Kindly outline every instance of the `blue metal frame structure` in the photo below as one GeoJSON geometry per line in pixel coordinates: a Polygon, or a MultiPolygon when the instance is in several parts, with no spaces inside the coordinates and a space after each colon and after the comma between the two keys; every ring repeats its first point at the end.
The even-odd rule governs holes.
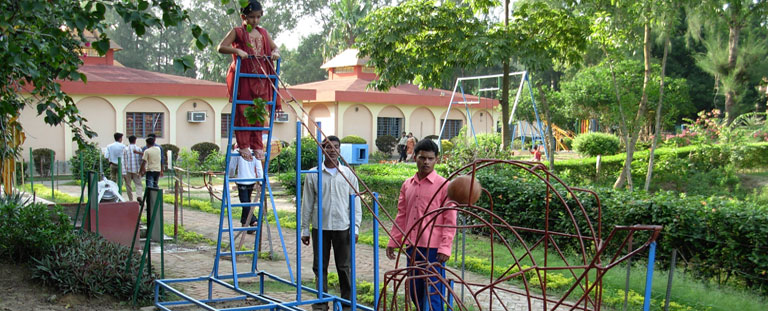
{"type": "MultiPolygon", "coordinates": [[[[464,103],[466,109],[467,119],[477,146],[478,143],[469,108],[469,104],[475,104],[479,103],[480,94],[477,95],[479,101],[475,102],[470,102],[467,100],[463,85],[464,81],[474,80],[478,81],[478,87],[481,80],[488,79],[497,79],[504,76],[503,74],[463,77],[457,78],[450,100],[448,109],[446,112],[443,123],[441,127],[438,139],[442,139],[448,116],[453,105],[464,103]],[[461,94],[463,101],[454,101],[458,90],[461,94]]],[[[545,157],[549,157],[546,146],[547,144],[544,133],[544,127],[539,116],[531,85],[529,79],[529,75],[527,71],[521,71],[517,72],[512,72],[507,75],[512,76],[522,76],[508,122],[511,126],[523,87],[524,83],[527,84],[537,123],[538,132],[539,136],[533,137],[531,139],[540,138],[544,145],[545,153],[545,157]]],[[[477,92],[498,90],[498,88],[479,88],[477,92]]],[[[512,137],[514,138],[516,133],[522,133],[517,131],[517,126],[512,127],[512,137]]]]}
{"type": "MultiPolygon", "coordinates": [[[[319,290],[301,285],[301,227],[301,180],[301,173],[317,173],[320,185],[322,180],[318,170],[301,170],[301,121],[297,124],[296,189],[297,201],[296,220],[297,224],[296,277],[293,272],[276,209],[272,208],[288,271],[289,277],[285,278],[263,270],[258,270],[258,249],[265,218],[264,211],[267,191],[271,205],[275,206],[268,175],[269,161],[263,166],[263,177],[252,179],[232,178],[225,174],[215,260],[211,275],[194,278],[156,280],[155,287],[154,307],[163,310],[172,310],[168,307],[187,305],[195,305],[205,310],[301,310],[298,306],[332,301],[334,310],[341,311],[341,304],[350,305],[350,301],[325,293],[320,285],[319,290]],[[231,203],[230,183],[239,182],[253,181],[261,183],[261,193],[257,202],[247,203],[231,203]],[[266,278],[295,287],[296,296],[294,301],[283,301],[265,294],[264,289],[264,282],[266,278]],[[257,226],[236,228],[233,221],[232,208],[243,206],[258,207],[257,226]],[[207,299],[199,299],[186,294],[173,286],[181,283],[208,282],[207,299]],[[252,250],[240,251],[236,250],[235,237],[236,233],[254,229],[257,233],[252,250]],[[250,299],[260,301],[261,305],[235,307],[227,309],[219,309],[209,304],[250,299]],[[239,287],[242,278],[258,278],[260,285],[258,294],[239,287]],[[245,255],[252,257],[250,271],[238,273],[236,257],[245,255]],[[213,284],[231,290],[237,296],[221,298],[213,297],[213,284]],[[182,299],[175,301],[163,301],[164,293],[171,292],[182,299]],[[223,259],[231,263],[231,274],[228,268],[220,274],[220,264],[223,259]],[[317,295],[317,299],[302,300],[302,290],[317,295]],[[222,249],[222,242],[229,244],[226,251],[222,249]]],[[[235,80],[233,94],[238,94],[240,78],[273,79],[273,99],[267,103],[270,110],[269,127],[237,127],[230,121],[228,132],[228,147],[233,145],[233,131],[266,131],[267,135],[265,159],[270,159],[272,135],[272,126],[274,122],[280,66],[279,58],[274,75],[240,73],[241,60],[238,56],[236,63],[235,80]]],[[[233,98],[231,116],[235,117],[237,105],[253,105],[252,101],[233,98]]],[[[353,282],[353,296],[351,304],[353,311],[358,309],[372,311],[376,309],[357,305],[354,297],[355,286],[353,282]]],[[[230,159],[241,155],[230,150],[227,153],[225,171],[229,171],[230,159]]],[[[378,247],[375,247],[375,284],[378,289],[378,247]]],[[[378,242],[378,226],[374,219],[374,242],[378,242]]],[[[353,280],[355,275],[355,260],[351,264],[353,280]]],[[[322,168],[322,157],[318,156],[318,167],[322,168]]],[[[322,186],[318,190],[318,197],[322,197],[322,186]]],[[[322,215],[322,207],[318,206],[318,215],[322,215]]],[[[318,155],[322,154],[321,146],[318,146],[318,155]]],[[[318,139],[320,136],[320,124],[318,124],[318,139]]],[[[352,249],[352,257],[354,260],[354,243],[352,249]]],[[[351,230],[354,234],[354,225],[350,225],[351,230]]],[[[350,209],[354,216],[354,205],[350,209]]],[[[321,228],[322,217],[318,217],[321,228]]],[[[318,236],[322,240],[322,229],[318,236]]],[[[375,294],[377,302],[379,293],[375,294]]],[[[322,260],[320,251],[318,257],[322,260]]],[[[323,284],[322,279],[317,282],[323,284]]]]}

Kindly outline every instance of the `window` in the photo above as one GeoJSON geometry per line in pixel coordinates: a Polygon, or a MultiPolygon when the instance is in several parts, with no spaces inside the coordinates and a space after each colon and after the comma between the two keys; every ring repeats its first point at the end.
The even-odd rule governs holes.
{"type": "Polygon", "coordinates": [[[143,138],[150,134],[154,133],[159,138],[163,138],[164,120],[164,113],[160,112],[126,112],[126,136],[134,135],[137,137],[143,138]]]}
{"type": "Polygon", "coordinates": [[[377,136],[389,135],[395,137],[399,137],[402,130],[403,118],[381,117],[377,117],[377,136]]]}
{"type": "Polygon", "coordinates": [[[375,67],[369,66],[365,66],[362,68],[362,72],[365,73],[375,73],[375,67]]]}
{"type": "Polygon", "coordinates": [[[223,138],[227,138],[228,136],[228,131],[231,121],[231,113],[222,113],[221,116],[221,137],[223,138]]]}
{"type": "Polygon", "coordinates": [[[106,57],[104,56],[99,55],[98,50],[97,52],[94,48],[88,47],[81,47],[78,51],[81,56],[94,57],[106,57]]]}
{"type": "MultiPolygon", "coordinates": [[[[462,120],[458,120],[448,119],[446,123],[445,124],[445,128],[441,139],[450,139],[458,135],[463,125],[463,121],[462,120]]],[[[446,120],[442,119],[441,118],[441,123],[442,123],[446,120]]]]}
{"type": "Polygon", "coordinates": [[[348,73],[353,73],[354,71],[354,67],[352,66],[347,66],[343,67],[339,67],[335,68],[334,72],[337,74],[348,73]]]}

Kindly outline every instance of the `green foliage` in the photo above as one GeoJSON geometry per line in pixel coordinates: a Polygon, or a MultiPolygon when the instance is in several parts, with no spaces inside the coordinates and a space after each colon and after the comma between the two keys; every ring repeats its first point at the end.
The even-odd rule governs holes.
{"type": "Polygon", "coordinates": [[[219,146],[216,144],[208,142],[202,142],[194,145],[190,148],[192,151],[196,151],[198,154],[198,163],[203,164],[207,156],[212,153],[219,153],[219,146]]]}
{"type": "MultiPolygon", "coordinates": [[[[56,203],[79,203],[80,198],[68,194],[57,190],[54,190],[55,199],[51,197],[51,189],[40,183],[36,183],[33,187],[37,197],[44,198],[44,199],[53,201],[56,203]]],[[[29,185],[30,184],[25,184],[20,187],[21,190],[29,192],[33,192],[29,185]]]]}
{"type": "Polygon", "coordinates": [[[573,141],[573,146],[576,151],[583,155],[589,156],[606,155],[613,155],[619,152],[620,142],[618,137],[614,135],[605,133],[594,132],[592,133],[579,134],[573,141]]]}
{"type": "Polygon", "coordinates": [[[6,260],[16,262],[27,262],[32,258],[41,256],[48,253],[56,245],[64,243],[70,239],[72,228],[69,217],[65,214],[60,206],[50,207],[40,203],[30,204],[22,198],[20,194],[17,193],[0,197],[0,260],[6,260]]]}
{"type": "Polygon", "coordinates": [[[163,162],[165,163],[169,163],[169,161],[167,161],[167,153],[169,150],[172,151],[173,164],[176,165],[176,160],[178,159],[180,150],[176,145],[170,144],[162,144],[161,147],[164,152],[162,156],[163,158],[163,162]]]}
{"type": "Polygon", "coordinates": [[[451,141],[444,139],[442,140],[441,141],[441,149],[443,153],[448,153],[453,149],[454,145],[451,141]]]}
{"type": "Polygon", "coordinates": [[[80,180],[81,176],[80,162],[82,157],[84,173],[82,171],[83,178],[87,178],[86,172],[91,171],[99,172],[99,162],[101,162],[101,168],[108,168],[108,160],[104,158],[104,157],[99,149],[92,145],[86,145],[78,150],[75,154],[72,159],[69,160],[69,165],[71,169],[73,176],[76,180],[80,180]]]}
{"type": "Polygon", "coordinates": [[[379,150],[380,151],[386,154],[391,155],[394,150],[398,142],[398,139],[390,135],[382,135],[376,138],[376,145],[379,150]]]}
{"type": "MultiPolygon", "coordinates": [[[[96,233],[82,232],[76,235],[69,243],[55,245],[51,252],[34,261],[32,277],[41,281],[44,285],[56,287],[66,294],[71,293],[84,294],[92,297],[104,295],[109,295],[122,300],[129,300],[133,295],[136,278],[141,258],[139,252],[135,252],[128,262],[130,248],[106,240],[96,233]],[[130,266],[126,270],[126,261],[130,266]]],[[[153,298],[155,273],[148,274],[146,264],[142,273],[142,280],[139,287],[138,300],[144,302],[149,301],[153,298]]]]}
{"type": "Polygon", "coordinates": [[[34,166],[35,170],[39,176],[45,177],[50,176],[52,164],[52,158],[55,152],[51,149],[45,148],[37,148],[32,151],[32,158],[34,162],[34,166]]]}
{"type": "Polygon", "coordinates": [[[372,163],[379,163],[380,161],[384,161],[389,160],[391,155],[384,153],[380,151],[376,151],[372,153],[371,153],[369,157],[369,162],[372,163]]]}
{"type": "Polygon", "coordinates": [[[562,140],[563,145],[569,150],[573,150],[573,139],[572,139],[568,137],[564,137],[562,140]]]}
{"type": "Polygon", "coordinates": [[[359,136],[355,135],[350,135],[345,137],[340,140],[341,143],[352,144],[367,144],[367,141],[363,138],[359,136]]]}
{"type": "MultiPolygon", "coordinates": [[[[130,2],[118,1],[103,2],[95,1],[85,2],[69,0],[58,1],[30,0],[26,1],[0,1],[0,27],[3,31],[0,52],[0,59],[4,59],[4,64],[0,69],[4,84],[0,88],[0,100],[4,107],[4,117],[18,117],[24,107],[32,107],[40,118],[52,126],[66,124],[71,128],[73,139],[82,148],[86,143],[86,139],[96,135],[86,124],[87,120],[80,115],[73,99],[62,91],[60,81],[87,81],[87,76],[77,71],[81,63],[80,54],[84,46],[92,47],[102,56],[109,50],[110,42],[105,31],[113,25],[106,20],[106,14],[115,12],[130,25],[137,36],[141,36],[149,31],[172,28],[190,20],[187,12],[174,1],[148,1],[130,2]],[[29,92],[18,92],[23,87],[29,92]],[[86,38],[89,33],[96,36],[86,38]]],[[[190,25],[198,47],[203,48],[213,42],[197,25],[190,25]]],[[[3,147],[12,153],[19,150],[4,143],[3,147]]],[[[16,128],[21,130],[21,124],[15,124],[16,128]]]]}
{"type": "Polygon", "coordinates": [[[198,152],[193,150],[191,151],[183,148],[180,152],[178,160],[175,165],[189,171],[194,170],[198,168],[198,163],[200,156],[198,152]]]}
{"type": "Polygon", "coordinates": [[[500,148],[501,144],[501,136],[495,133],[491,134],[484,133],[476,135],[477,145],[475,139],[466,135],[466,127],[464,127],[457,136],[450,140],[455,145],[451,149],[443,152],[445,158],[444,162],[447,166],[449,171],[454,171],[465,165],[470,163],[476,159],[486,158],[503,159],[510,159],[512,154],[510,149],[503,150],[500,148]]]}
{"type": "MultiPolygon", "coordinates": [[[[768,247],[768,241],[763,238],[768,231],[768,214],[765,206],[722,197],[709,197],[668,192],[659,192],[653,195],[642,192],[629,192],[607,189],[597,189],[602,205],[602,231],[607,234],[615,225],[655,224],[665,226],[658,240],[660,249],[679,249],[688,261],[696,263],[691,268],[695,273],[708,279],[739,271],[754,276],[762,275],[764,271],[768,271],[768,256],[761,250],[768,247]]],[[[494,199],[494,208],[497,214],[511,224],[523,224],[530,228],[544,228],[542,213],[545,209],[546,188],[543,182],[518,170],[493,168],[478,172],[478,178],[494,199]]],[[[574,209],[577,197],[592,220],[597,218],[596,202],[591,196],[578,194],[574,196],[565,195],[563,187],[556,187],[557,191],[564,195],[566,202],[574,209]]],[[[552,231],[573,232],[574,228],[567,213],[553,212],[548,226],[552,231]]],[[[762,278],[750,278],[742,279],[745,285],[758,287],[766,284],[762,278]]],[[[554,211],[562,211],[562,203],[553,200],[549,208],[554,211]]],[[[566,249],[575,247],[572,241],[559,241],[560,247],[566,249]]],[[[670,253],[665,252],[658,255],[663,262],[670,253]]],[[[486,199],[482,198],[479,205],[487,204],[486,199]]],[[[579,226],[584,226],[584,222],[578,221],[579,226]]],[[[533,238],[524,234],[524,238],[533,238]]],[[[609,245],[610,249],[618,245],[609,245]]]]}
{"type": "Polygon", "coordinates": [[[209,171],[223,171],[225,167],[226,156],[225,154],[221,154],[217,152],[214,152],[209,154],[204,160],[202,164],[202,169],[209,171]]]}
{"type": "Polygon", "coordinates": [[[254,98],[252,106],[248,106],[244,111],[244,115],[249,124],[263,124],[266,122],[269,113],[266,105],[266,101],[262,98],[254,98]]]}
{"type": "MultiPolygon", "coordinates": [[[[282,150],[280,154],[271,161],[269,169],[271,174],[279,171],[287,172],[295,170],[296,158],[296,147],[294,142],[288,147],[282,150]]],[[[317,165],[317,144],[314,139],[308,136],[304,136],[301,141],[302,150],[301,157],[301,169],[307,170],[317,165]]]]}

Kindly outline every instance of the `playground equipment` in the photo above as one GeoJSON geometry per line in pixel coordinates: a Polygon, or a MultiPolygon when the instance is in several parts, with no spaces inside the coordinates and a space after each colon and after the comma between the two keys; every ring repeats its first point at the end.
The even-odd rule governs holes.
{"type": "MultiPolygon", "coordinates": [[[[400,259],[406,250],[400,249],[395,269],[385,272],[383,290],[378,292],[378,226],[383,222],[378,212],[378,196],[363,182],[355,195],[368,199],[360,201],[374,217],[374,246],[373,250],[374,302],[372,307],[359,304],[356,299],[356,265],[351,261],[352,294],[349,301],[329,294],[320,285],[317,289],[302,285],[300,228],[297,228],[295,267],[293,271],[276,210],[274,217],[289,276],[280,276],[258,267],[261,228],[265,223],[266,192],[274,207],[268,176],[269,162],[264,167],[264,177],[247,180],[261,182],[260,200],[249,205],[259,207],[255,241],[252,250],[239,250],[235,245],[236,233],[241,234],[252,227],[237,228],[233,227],[232,208],[246,205],[230,203],[229,182],[246,180],[225,177],[214,268],[210,275],[196,278],[156,280],[155,289],[155,307],[165,310],[182,305],[193,305],[208,310],[216,310],[220,303],[250,300],[258,304],[232,307],[226,310],[297,310],[314,303],[332,303],[334,311],[341,311],[343,306],[353,310],[399,310],[403,304],[410,311],[409,291],[403,290],[413,279],[428,278],[445,285],[446,291],[432,293],[454,310],[503,308],[510,311],[511,305],[501,297],[520,296],[529,310],[559,310],[599,310],[602,298],[602,278],[607,270],[646,249],[650,249],[649,280],[652,272],[655,241],[662,227],[645,225],[614,227],[607,239],[603,237],[599,197],[592,191],[568,187],[541,164],[523,161],[478,160],[449,175],[446,184],[464,174],[475,180],[477,172],[485,169],[498,171],[517,169],[547,189],[542,200],[545,207],[542,211],[543,226],[530,228],[508,223],[494,212],[494,199],[484,190],[478,205],[441,203],[441,208],[426,211],[412,228],[393,227],[407,237],[414,230],[420,235],[432,235],[435,217],[449,211],[458,211],[460,222],[454,228],[462,231],[463,235],[468,228],[489,234],[491,275],[487,283],[467,281],[463,259],[460,272],[448,268],[444,274],[434,273],[437,263],[416,264],[411,256],[410,263],[400,259]],[[547,274],[562,271],[572,278],[564,295],[559,298],[548,297],[547,274]],[[266,294],[264,286],[266,278],[295,287],[295,297],[280,299],[266,294]],[[207,282],[206,297],[195,297],[173,286],[190,282],[207,282]],[[495,257],[510,254],[516,263],[493,273],[495,257]],[[579,255],[578,262],[569,263],[561,246],[572,245],[579,255]],[[258,293],[243,289],[241,281],[247,278],[256,278],[259,284],[258,293]],[[593,195],[597,206],[587,209],[580,203],[578,193],[593,195]],[[238,271],[237,256],[249,256],[248,271],[238,271]],[[522,290],[511,287],[507,281],[518,278],[524,285],[522,290]],[[631,239],[646,241],[637,247],[624,250],[631,239]],[[181,300],[167,302],[165,294],[171,292],[181,300]],[[542,250],[544,255],[541,261],[533,255],[533,250],[542,250]],[[219,265],[225,258],[231,265],[231,271],[219,265]],[[230,294],[223,294],[218,289],[214,297],[214,285],[230,294]],[[533,292],[532,287],[539,287],[542,293],[533,292]],[[516,253],[515,247],[523,249],[522,254],[516,253]],[[314,297],[307,300],[304,293],[308,293],[314,297]],[[470,297],[465,301],[465,291],[470,297]]],[[[241,77],[274,79],[273,100],[267,104],[271,109],[269,127],[236,127],[230,123],[229,142],[231,146],[233,130],[265,130],[268,134],[267,145],[271,139],[279,79],[279,60],[274,75],[261,68],[264,74],[242,74],[238,57],[235,82],[241,77]]],[[[308,120],[297,122],[296,165],[297,205],[297,227],[301,222],[301,174],[319,174],[319,170],[302,170],[301,165],[301,141],[302,127],[310,128],[308,120]]],[[[316,133],[309,133],[317,144],[318,168],[322,162],[321,154],[327,156],[320,143],[324,136],[320,124],[315,124],[316,133]]],[[[237,105],[251,104],[247,101],[234,100],[233,115],[237,105]]],[[[388,223],[394,223],[394,216],[383,210],[388,223]]],[[[227,152],[227,162],[239,153],[227,152]]],[[[354,206],[350,206],[350,221],[354,221],[354,206]]],[[[318,203],[318,216],[322,215],[322,203],[318,203]]],[[[646,290],[647,307],[650,300],[650,290],[646,290]]],[[[355,246],[352,242],[351,253],[355,259],[355,246]]],[[[323,262],[321,252],[316,255],[319,262],[323,262]]],[[[299,109],[306,116],[310,115],[299,105],[299,109]]],[[[393,234],[386,228],[382,228],[388,236],[393,234]]],[[[415,310],[427,310],[422,306],[415,306],[415,310]]],[[[417,245],[407,239],[405,245],[417,245]]],[[[321,275],[316,284],[324,284],[321,275]]],[[[268,147],[266,154],[268,160],[271,151],[268,147]]],[[[350,229],[354,235],[354,224],[350,224],[350,229]]],[[[341,157],[342,165],[348,163],[341,157]]],[[[322,216],[318,221],[322,228],[322,216]]]]}
{"type": "MultiPolygon", "coordinates": [[[[469,104],[479,104],[481,99],[481,93],[500,90],[501,79],[504,74],[493,74],[480,76],[460,77],[456,80],[445,116],[437,139],[442,139],[447,122],[449,114],[454,104],[464,104],[470,129],[476,144],[478,143],[469,108],[469,104]],[[465,91],[465,83],[470,83],[467,81],[477,81],[477,94],[468,96],[465,91]],[[497,80],[497,87],[482,87],[482,81],[486,80],[497,80]],[[461,101],[455,101],[458,91],[461,101]]],[[[545,154],[549,158],[546,146],[545,131],[539,116],[538,111],[527,71],[520,71],[507,74],[510,77],[520,77],[520,80],[512,109],[509,118],[508,122],[511,127],[515,119],[515,115],[524,84],[528,85],[528,89],[530,95],[536,121],[536,125],[527,132],[523,130],[523,123],[519,121],[516,126],[512,127],[512,140],[519,136],[524,146],[526,133],[532,137],[532,141],[541,141],[544,146],[545,154]]]]}

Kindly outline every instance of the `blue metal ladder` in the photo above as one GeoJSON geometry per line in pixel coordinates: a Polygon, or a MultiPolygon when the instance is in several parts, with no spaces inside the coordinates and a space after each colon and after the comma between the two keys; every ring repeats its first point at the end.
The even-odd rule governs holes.
{"type": "Polygon", "coordinates": [[[262,227],[265,221],[264,211],[267,193],[273,209],[276,226],[279,234],[291,281],[294,279],[284,241],[269,181],[269,161],[271,152],[272,132],[276,111],[276,107],[278,83],[278,75],[280,71],[280,60],[278,59],[274,75],[269,75],[241,72],[241,60],[238,56],[236,64],[235,79],[233,91],[231,118],[228,130],[228,139],[224,183],[215,260],[211,276],[218,279],[233,279],[233,286],[239,289],[239,278],[257,276],[259,248],[261,239],[262,227]],[[267,135],[265,157],[266,161],[263,167],[263,177],[254,179],[230,178],[229,174],[230,166],[230,159],[241,156],[238,152],[232,152],[233,136],[234,131],[265,131],[267,135]],[[256,127],[240,127],[234,126],[234,117],[237,112],[237,105],[253,105],[253,100],[242,100],[237,98],[241,78],[254,79],[272,79],[273,88],[272,93],[272,100],[266,103],[269,110],[269,122],[266,126],[256,127]],[[237,182],[260,182],[260,193],[256,202],[244,203],[232,203],[230,189],[231,184],[237,182]],[[257,227],[237,227],[232,216],[232,208],[247,206],[252,207],[251,211],[258,207],[257,222],[257,227]],[[237,250],[235,240],[236,233],[244,234],[248,230],[256,230],[256,236],[252,250],[237,250]],[[250,272],[238,273],[237,268],[237,257],[245,255],[252,256],[250,272]],[[231,273],[220,274],[220,264],[223,258],[227,256],[231,264],[231,273]],[[228,251],[222,250],[222,242],[228,243],[228,251]]]}
{"type": "MultiPolygon", "coordinates": [[[[300,309],[282,304],[274,299],[264,295],[264,281],[265,276],[287,283],[295,282],[276,210],[269,180],[269,161],[271,153],[272,129],[275,120],[278,83],[278,75],[280,71],[280,59],[276,62],[275,74],[240,73],[242,60],[237,56],[233,95],[238,93],[240,79],[272,79],[272,100],[266,103],[269,110],[269,122],[267,126],[253,127],[234,127],[234,122],[230,122],[228,130],[228,139],[223,190],[215,259],[211,274],[207,276],[178,279],[159,279],[155,281],[155,289],[154,306],[162,310],[172,310],[168,307],[184,305],[195,305],[206,310],[219,310],[208,304],[227,301],[255,299],[267,304],[266,308],[273,310],[279,305],[280,309],[300,311],[300,309]],[[267,135],[265,156],[266,160],[261,178],[240,179],[229,177],[230,161],[234,157],[240,157],[239,153],[231,151],[234,131],[265,131],[267,135]],[[258,269],[259,250],[262,228],[266,220],[264,211],[268,193],[273,209],[276,227],[281,242],[290,280],[286,280],[258,269]],[[230,185],[236,182],[260,182],[260,193],[256,202],[246,203],[231,203],[230,185]],[[231,210],[243,206],[258,207],[257,227],[236,227],[231,210]],[[182,283],[207,282],[207,298],[192,297],[174,286],[182,283]],[[248,229],[257,231],[252,250],[237,250],[235,240],[237,234],[244,234],[248,229]],[[240,288],[240,278],[256,277],[261,286],[258,294],[240,288]],[[247,272],[237,272],[237,256],[252,256],[252,261],[247,272]],[[214,298],[213,291],[213,284],[230,290],[235,293],[236,297],[214,298]],[[171,293],[182,300],[166,301],[164,293],[171,293]],[[231,265],[231,271],[226,268],[222,270],[220,264],[222,260],[229,261],[231,265]],[[223,244],[229,243],[224,249],[223,244]]],[[[252,101],[239,99],[234,95],[232,104],[231,119],[236,115],[238,105],[253,105],[252,101]]],[[[236,308],[242,310],[264,309],[265,305],[236,308]]]]}

